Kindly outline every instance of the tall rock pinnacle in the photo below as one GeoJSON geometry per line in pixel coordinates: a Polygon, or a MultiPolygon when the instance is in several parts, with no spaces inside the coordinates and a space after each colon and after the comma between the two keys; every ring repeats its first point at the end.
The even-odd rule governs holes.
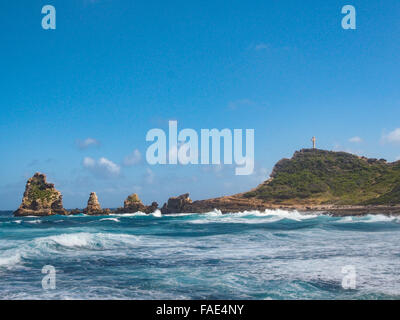
{"type": "Polygon", "coordinates": [[[62,197],[61,193],[55,189],[54,184],[47,183],[45,174],[35,173],[35,175],[27,181],[21,205],[14,213],[15,216],[26,216],[30,215],[35,216],[46,216],[58,214],[66,215],[67,211],[63,208],[62,197]]]}
{"type": "Polygon", "coordinates": [[[85,214],[92,215],[96,215],[104,213],[101,207],[97,196],[95,192],[92,192],[88,200],[87,207],[84,211],[85,214]]]}

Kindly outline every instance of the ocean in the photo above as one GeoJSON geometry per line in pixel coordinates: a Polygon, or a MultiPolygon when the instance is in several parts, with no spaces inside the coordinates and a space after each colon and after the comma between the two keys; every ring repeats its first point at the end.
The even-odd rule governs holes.
{"type": "Polygon", "coordinates": [[[159,211],[150,215],[139,213],[93,217],[89,216],[13,217],[11,212],[3,212],[0,216],[0,299],[356,299],[400,299],[400,218],[381,215],[370,215],[362,217],[335,217],[319,214],[303,214],[281,210],[260,212],[254,211],[222,215],[218,210],[205,214],[161,215],[159,211]],[[55,289],[42,288],[42,268],[49,265],[55,267],[55,289]],[[349,273],[352,269],[352,287],[345,286],[349,273]]]}

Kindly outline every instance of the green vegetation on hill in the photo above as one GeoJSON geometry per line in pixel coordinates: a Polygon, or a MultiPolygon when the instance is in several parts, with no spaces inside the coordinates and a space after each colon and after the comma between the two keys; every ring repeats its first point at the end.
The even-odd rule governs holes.
{"type": "Polygon", "coordinates": [[[335,152],[316,149],[303,149],[295,153],[291,159],[282,159],[274,167],[271,178],[253,190],[243,195],[247,198],[259,198],[273,203],[290,204],[345,204],[349,205],[364,204],[400,204],[400,162],[388,163],[383,159],[370,159],[343,152],[335,152]]]}
{"type": "Polygon", "coordinates": [[[38,200],[42,202],[42,203],[54,201],[54,191],[52,188],[53,186],[46,183],[41,176],[37,176],[39,177],[33,177],[31,180],[29,187],[27,191],[27,197],[26,201],[30,203],[35,200],[38,201],[38,200]]]}
{"type": "Polygon", "coordinates": [[[49,201],[48,202],[52,200],[53,193],[52,190],[40,188],[42,187],[38,185],[32,185],[31,190],[30,188],[28,196],[31,201],[40,199],[42,202],[47,201],[49,201]]]}

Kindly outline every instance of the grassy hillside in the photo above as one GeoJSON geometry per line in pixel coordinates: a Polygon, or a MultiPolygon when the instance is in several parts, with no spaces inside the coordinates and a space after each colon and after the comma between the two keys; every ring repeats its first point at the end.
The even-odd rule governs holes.
{"type": "Polygon", "coordinates": [[[247,198],[256,197],[273,203],[290,204],[302,203],[307,204],[400,204],[400,161],[388,164],[385,160],[369,159],[343,152],[336,152],[314,149],[304,149],[296,152],[291,159],[282,159],[275,165],[270,179],[243,196],[247,198]]]}

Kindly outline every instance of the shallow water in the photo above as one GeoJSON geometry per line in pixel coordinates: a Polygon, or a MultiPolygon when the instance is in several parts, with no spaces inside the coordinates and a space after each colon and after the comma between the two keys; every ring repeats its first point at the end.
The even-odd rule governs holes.
{"type": "Polygon", "coordinates": [[[255,211],[223,215],[218,211],[202,214],[193,214],[162,216],[158,213],[147,216],[141,213],[95,217],[83,216],[22,217],[13,218],[10,212],[0,215],[0,298],[5,299],[400,299],[400,218],[375,215],[360,217],[336,217],[314,214],[304,215],[296,212],[268,211],[262,212],[255,211]],[[56,270],[56,290],[43,290],[41,281],[44,276],[41,272],[44,265],[53,265],[56,270]],[[342,287],[343,269],[347,265],[356,269],[356,288],[347,290],[342,287]]]}

